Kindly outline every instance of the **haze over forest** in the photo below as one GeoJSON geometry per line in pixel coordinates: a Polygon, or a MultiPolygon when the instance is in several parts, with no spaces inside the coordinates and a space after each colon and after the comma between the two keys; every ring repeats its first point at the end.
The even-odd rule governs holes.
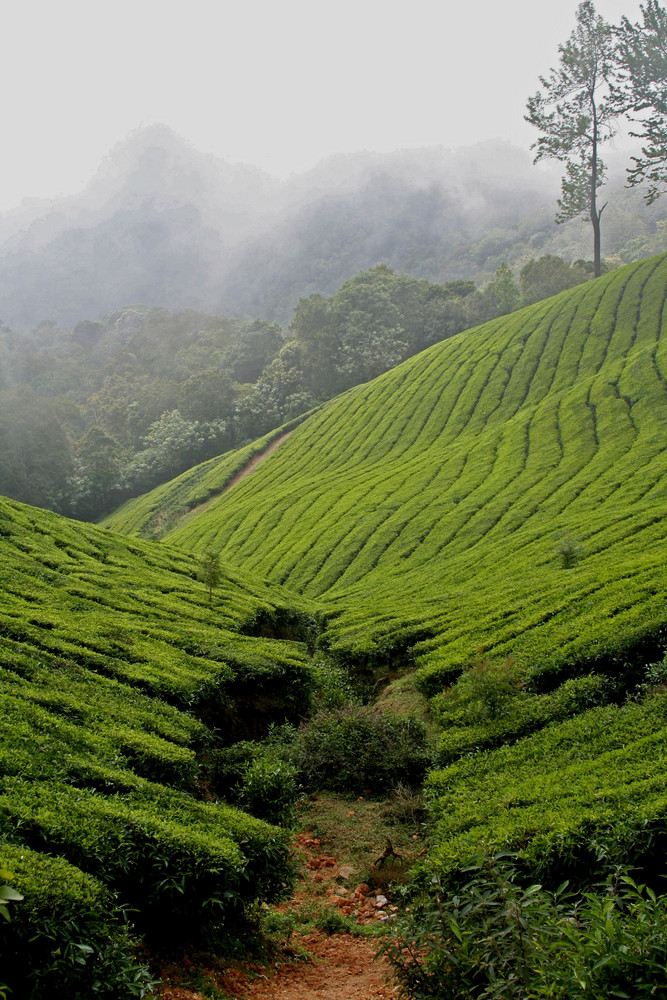
{"type": "MultiPolygon", "coordinates": [[[[557,228],[552,218],[558,176],[532,166],[529,153],[500,140],[453,151],[444,147],[332,157],[306,173],[280,181],[253,167],[237,165],[198,151],[166,126],[149,126],[137,130],[115,146],[83,193],[63,199],[29,201],[0,217],[0,319],[14,331],[24,333],[46,320],[66,327],[133,303],[175,309],[192,308],[246,318],[260,317],[287,325],[299,298],[315,293],[330,294],[357,271],[383,263],[401,272],[440,283],[462,278],[485,284],[503,261],[515,269],[532,257],[554,252],[570,260],[591,257],[586,222],[578,221],[557,228]]],[[[621,166],[610,181],[613,192],[605,221],[604,253],[618,264],[664,248],[659,226],[667,211],[661,202],[647,209],[638,193],[624,190],[621,166]]]]}

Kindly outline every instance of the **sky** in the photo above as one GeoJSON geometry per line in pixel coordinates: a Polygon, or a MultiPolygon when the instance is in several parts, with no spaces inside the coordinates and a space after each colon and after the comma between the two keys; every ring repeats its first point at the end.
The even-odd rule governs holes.
{"type": "MultiPolygon", "coordinates": [[[[559,46],[574,28],[577,0],[457,0],[147,0],[0,0],[3,28],[0,67],[3,148],[0,163],[0,212],[18,205],[24,198],[65,196],[81,191],[114,144],[143,124],[165,123],[197,148],[233,163],[251,163],[278,177],[301,173],[331,154],[441,146],[455,148],[494,138],[506,139],[528,150],[537,133],[523,119],[527,97],[539,89],[539,77],[557,63],[559,46]]],[[[637,0],[597,0],[596,11],[612,23],[640,18],[637,0]]]]}

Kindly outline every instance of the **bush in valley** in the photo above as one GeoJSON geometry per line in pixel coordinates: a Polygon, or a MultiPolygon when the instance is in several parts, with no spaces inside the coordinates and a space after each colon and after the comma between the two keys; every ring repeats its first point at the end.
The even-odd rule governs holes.
{"type": "Polygon", "coordinates": [[[421,723],[411,718],[401,718],[368,706],[353,705],[343,708],[320,712],[300,728],[291,754],[307,790],[324,789],[343,792],[360,792],[370,788],[374,793],[388,791],[399,782],[412,786],[420,783],[430,762],[425,729],[421,723]]]}
{"type": "Polygon", "coordinates": [[[267,742],[242,741],[225,748],[221,748],[211,753],[211,769],[214,786],[226,799],[257,818],[283,826],[290,825],[294,817],[295,806],[300,793],[297,768],[286,758],[284,741],[294,732],[292,727],[286,725],[278,728],[279,735],[270,736],[267,742]]]}
{"type": "Polygon", "coordinates": [[[342,708],[347,705],[363,701],[364,682],[355,676],[348,668],[325,657],[315,661],[314,665],[315,681],[315,690],[313,704],[316,709],[323,710],[332,710],[342,708]]]}
{"type": "Polygon", "coordinates": [[[271,728],[263,742],[246,741],[213,751],[209,756],[211,780],[218,794],[259,818],[283,825],[290,823],[299,794],[322,789],[343,793],[358,793],[371,789],[373,793],[385,793],[399,785],[407,789],[419,787],[431,760],[425,729],[421,723],[411,718],[403,718],[370,707],[352,703],[342,707],[321,710],[298,728],[287,724],[271,728]]]}
{"type": "Polygon", "coordinates": [[[458,877],[458,884],[443,885],[437,878],[419,887],[415,884],[404,890],[406,902],[381,949],[394,965],[403,996],[416,1000],[525,1000],[586,1000],[591,997],[654,997],[667,982],[667,895],[658,895],[649,887],[637,884],[627,874],[616,872],[604,883],[587,892],[571,891],[567,883],[550,892],[538,884],[525,884],[514,856],[500,853],[494,856],[478,855],[458,877]]]}
{"type": "Polygon", "coordinates": [[[517,666],[510,657],[500,662],[478,655],[471,666],[461,674],[443,704],[449,714],[453,714],[464,723],[471,724],[493,721],[504,715],[515,698],[521,694],[527,680],[526,671],[517,666]]]}

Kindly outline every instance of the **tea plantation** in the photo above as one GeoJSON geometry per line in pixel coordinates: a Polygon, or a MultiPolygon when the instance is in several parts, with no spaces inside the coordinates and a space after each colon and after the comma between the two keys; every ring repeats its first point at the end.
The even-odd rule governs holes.
{"type": "MultiPolygon", "coordinates": [[[[166,534],[165,542],[196,552],[216,545],[231,564],[248,568],[315,600],[325,610],[321,644],[338,662],[380,677],[410,672],[441,730],[429,779],[435,842],[426,866],[443,878],[483,849],[519,851],[525,871],[539,878],[594,876],[611,863],[654,865],[664,847],[667,719],[660,687],[667,679],[662,663],[667,641],[667,256],[641,262],[438,344],[375,380],[348,392],[309,416],[253,474],[166,534]]],[[[139,507],[124,528],[142,533],[142,515],[139,507]]]]}
{"type": "Polygon", "coordinates": [[[297,718],[308,709],[313,682],[306,642],[313,623],[306,608],[275,589],[224,571],[210,601],[195,558],[142,542],[130,543],[110,532],[12,502],[0,501],[1,660],[0,741],[0,864],[14,890],[25,898],[2,927],[0,978],[19,996],[142,996],[148,974],[135,960],[126,919],[152,940],[184,935],[192,940],[214,937],[255,901],[281,896],[293,876],[286,832],[216,801],[215,781],[207,761],[215,747],[265,732],[268,724],[297,718]],[[271,632],[291,639],[261,637],[271,632]]]}
{"type": "MultiPolygon", "coordinates": [[[[348,662],[417,667],[418,683],[431,695],[456,676],[480,648],[554,674],[597,663],[615,671],[631,649],[661,650],[667,570],[665,564],[667,484],[667,338],[663,335],[667,258],[658,256],[438,344],[368,384],[349,391],[306,419],[254,473],[166,535],[170,543],[198,553],[210,546],[220,547],[226,560],[318,600],[327,612],[326,638],[334,655],[348,662]]],[[[145,509],[164,503],[168,492],[136,500],[135,517],[123,509],[105,523],[141,533],[145,509]]]]}
{"type": "MultiPolygon", "coordinates": [[[[134,906],[138,931],[170,928],[181,913],[192,928],[208,934],[254,898],[274,899],[290,876],[284,831],[217,803],[216,770],[285,760],[308,790],[349,772],[366,789],[365,767],[379,769],[363,732],[382,733],[409,785],[425,779],[430,808],[429,849],[416,871],[412,900],[389,951],[415,996],[526,996],[528,978],[510,988],[491,962],[496,992],[483,993],[476,965],[475,991],[445,994],[441,976],[454,976],[479,924],[481,941],[524,942],[537,997],[620,996],[643,962],[649,991],[667,983],[664,866],[667,824],[667,547],[667,256],[630,266],[438,344],[375,380],[346,392],[288,428],[197,468],[123,507],[103,523],[133,540],[9,503],[0,509],[4,689],[0,828],[17,890],[36,900],[25,927],[47,926],[49,870],[63,885],[64,906],[104,967],[121,971],[132,961],[122,906],[134,906]],[[437,735],[427,744],[423,725],[334,701],[301,730],[286,725],[259,744],[270,723],[304,716],[323,660],[344,689],[346,669],[394,704],[419,705],[437,735]],[[225,573],[210,606],[206,587],[196,579],[199,562],[212,550],[220,551],[225,573]],[[489,930],[482,904],[509,913],[500,897],[537,921],[489,930]],[[252,474],[226,489],[240,468],[288,429],[292,432],[252,474]],[[568,971],[581,961],[577,984],[548,986],[539,962],[568,971]],[[549,958],[567,925],[570,954],[549,958]],[[594,954],[599,936],[616,942],[614,956],[594,954]],[[650,887],[633,888],[618,871],[641,874],[650,887]],[[511,869],[498,875],[498,858],[510,853],[511,869]],[[563,880],[579,897],[563,903],[563,880]],[[371,752],[364,766],[354,740],[371,752]],[[651,943],[632,936],[641,924],[651,943]],[[612,889],[598,888],[615,871],[612,889]]],[[[518,968],[516,951],[506,960],[510,978],[518,968]]],[[[11,934],[28,934],[17,918],[11,934]]]]}

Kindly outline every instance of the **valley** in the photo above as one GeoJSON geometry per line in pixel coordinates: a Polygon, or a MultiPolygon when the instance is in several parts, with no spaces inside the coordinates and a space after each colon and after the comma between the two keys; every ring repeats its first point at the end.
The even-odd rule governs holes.
{"type": "Polygon", "coordinates": [[[485,925],[483,898],[521,899],[526,908],[526,975],[537,975],[560,921],[578,913],[578,930],[562,944],[564,970],[593,946],[600,913],[612,907],[619,951],[587,976],[630,975],[655,957],[663,929],[667,708],[665,654],[667,421],[665,313],[667,256],[637,262],[436,344],[250,443],[191,469],[91,525],[10,500],[0,503],[3,760],[0,808],[3,878],[12,891],[0,978],[40,999],[66,987],[70,996],[148,996],[159,963],[144,956],[184,947],[209,958],[249,949],[279,923],[301,864],[289,845],[301,811],[334,795],[351,817],[362,800],[374,822],[365,850],[368,864],[381,852],[390,802],[425,845],[385,888],[398,916],[377,944],[392,963],[399,986],[415,995],[469,974],[454,939],[461,934],[510,940],[517,927],[510,907],[500,927],[485,925]],[[472,902],[461,930],[460,893],[472,902]],[[633,928],[652,927],[651,946],[633,928]],[[204,566],[220,569],[207,585],[204,566]]]}

